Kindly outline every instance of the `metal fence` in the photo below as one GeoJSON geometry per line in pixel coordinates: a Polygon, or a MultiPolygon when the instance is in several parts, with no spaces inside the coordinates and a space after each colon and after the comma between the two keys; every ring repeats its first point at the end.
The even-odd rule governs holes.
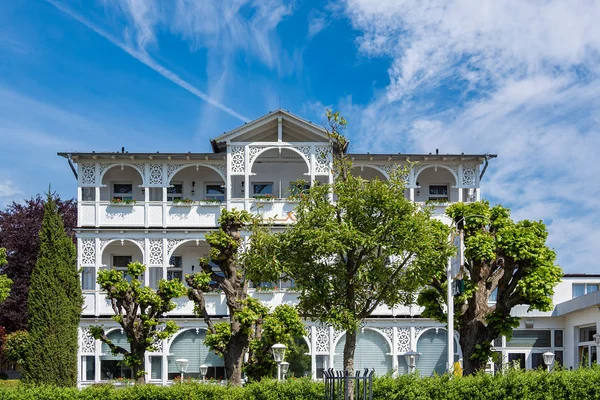
{"type": "Polygon", "coordinates": [[[366,367],[362,376],[360,371],[356,371],[354,376],[350,375],[347,371],[336,371],[332,368],[328,370],[323,370],[323,374],[325,383],[325,400],[349,400],[350,396],[351,386],[354,390],[354,400],[372,400],[372,386],[374,370],[369,371],[366,367]]]}

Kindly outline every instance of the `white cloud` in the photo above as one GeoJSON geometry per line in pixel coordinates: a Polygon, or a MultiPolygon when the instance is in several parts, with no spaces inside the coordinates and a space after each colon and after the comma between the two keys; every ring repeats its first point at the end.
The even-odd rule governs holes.
{"type": "Polygon", "coordinates": [[[10,180],[6,179],[0,181],[0,204],[7,204],[18,197],[24,193],[10,180]]]}
{"type": "Polygon", "coordinates": [[[459,152],[498,153],[500,158],[492,160],[483,182],[483,195],[512,207],[515,219],[543,219],[549,224],[549,244],[556,247],[561,266],[568,272],[591,272],[595,269],[592,258],[600,238],[593,229],[600,224],[600,188],[595,183],[600,173],[600,161],[595,153],[600,146],[600,88],[598,55],[600,51],[600,3],[584,1],[507,2],[485,1],[476,4],[466,0],[449,1],[433,0],[419,2],[389,0],[385,1],[347,0],[344,8],[358,34],[357,44],[363,56],[390,58],[389,85],[376,94],[368,105],[356,105],[346,98],[339,105],[349,118],[357,148],[386,152],[403,151],[434,152],[437,147],[441,153],[459,152]]]}
{"type": "Polygon", "coordinates": [[[321,13],[314,12],[309,15],[308,36],[309,41],[311,39],[322,31],[328,26],[329,22],[327,19],[325,14],[321,13]]]}

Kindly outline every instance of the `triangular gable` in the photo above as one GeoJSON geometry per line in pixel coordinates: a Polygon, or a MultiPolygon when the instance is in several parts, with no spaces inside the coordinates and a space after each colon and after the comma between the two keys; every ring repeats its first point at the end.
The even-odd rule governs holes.
{"type": "Polygon", "coordinates": [[[282,141],[287,142],[327,142],[328,138],[325,129],[314,124],[288,112],[280,109],[269,113],[221,135],[211,140],[214,152],[220,152],[224,151],[228,142],[276,142],[278,139],[278,118],[282,117],[282,132],[283,136],[282,141]]]}

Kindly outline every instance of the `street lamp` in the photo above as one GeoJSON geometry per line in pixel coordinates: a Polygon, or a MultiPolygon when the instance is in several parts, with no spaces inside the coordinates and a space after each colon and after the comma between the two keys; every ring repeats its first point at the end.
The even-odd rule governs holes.
{"type": "Polygon", "coordinates": [[[281,381],[281,364],[284,360],[287,347],[284,344],[278,343],[271,347],[274,360],[277,364],[277,379],[281,381]]]}
{"type": "Polygon", "coordinates": [[[205,380],[205,378],[208,370],[208,366],[202,364],[199,368],[200,373],[202,377],[203,383],[205,380]]]}
{"type": "Polygon", "coordinates": [[[290,363],[289,365],[289,363],[284,361],[284,362],[281,363],[281,374],[283,379],[285,379],[287,373],[288,373],[290,363]]]}
{"type": "Polygon", "coordinates": [[[555,357],[555,354],[549,351],[542,354],[544,362],[545,363],[547,367],[547,371],[550,372],[551,365],[553,365],[555,357]]]}
{"type": "Polygon", "coordinates": [[[416,367],[418,360],[420,356],[420,353],[413,351],[408,351],[410,352],[406,352],[404,356],[407,364],[408,364],[410,373],[413,373],[416,367]]]}
{"type": "Polygon", "coordinates": [[[189,360],[185,359],[176,359],[176,363],[178,370],[181,374],[181,379],[180,383],[182,383],[184,379],[184,373],[187,372],[187,368],[189,364],[189,360]]]}

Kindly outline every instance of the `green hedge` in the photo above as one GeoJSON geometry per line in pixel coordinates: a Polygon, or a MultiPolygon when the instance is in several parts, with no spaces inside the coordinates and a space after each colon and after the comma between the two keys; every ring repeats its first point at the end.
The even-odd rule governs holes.
{"type": "MultiPolygon", "coordinates": [[[[464,378],[451,378],[444,376],[429,378],[421,378],[405,375],[398,378],[385,377],[374,380],[373,400],[412,400],[422,399],[447,400],[488,399],[522,400],[553,399],[600,399],[600,368],[573,371],[556,371],[549,374],[542,371],[514,372],[494,377],[482,374],[477,376],[464,378]]],[[[187,384],[164,387],[150,385],[116,389],[108,385],[87,388],[81,391],[71,388],[39,387],[29,387],[23,384],[13,388],[0,386],[0,400],[97,400],[104,399],[127,400],[324,400],[324,388],[322,383],[299,378],[280,383],[270,380],[254,383],[238,388],[198,384],[187,384]]]]}

